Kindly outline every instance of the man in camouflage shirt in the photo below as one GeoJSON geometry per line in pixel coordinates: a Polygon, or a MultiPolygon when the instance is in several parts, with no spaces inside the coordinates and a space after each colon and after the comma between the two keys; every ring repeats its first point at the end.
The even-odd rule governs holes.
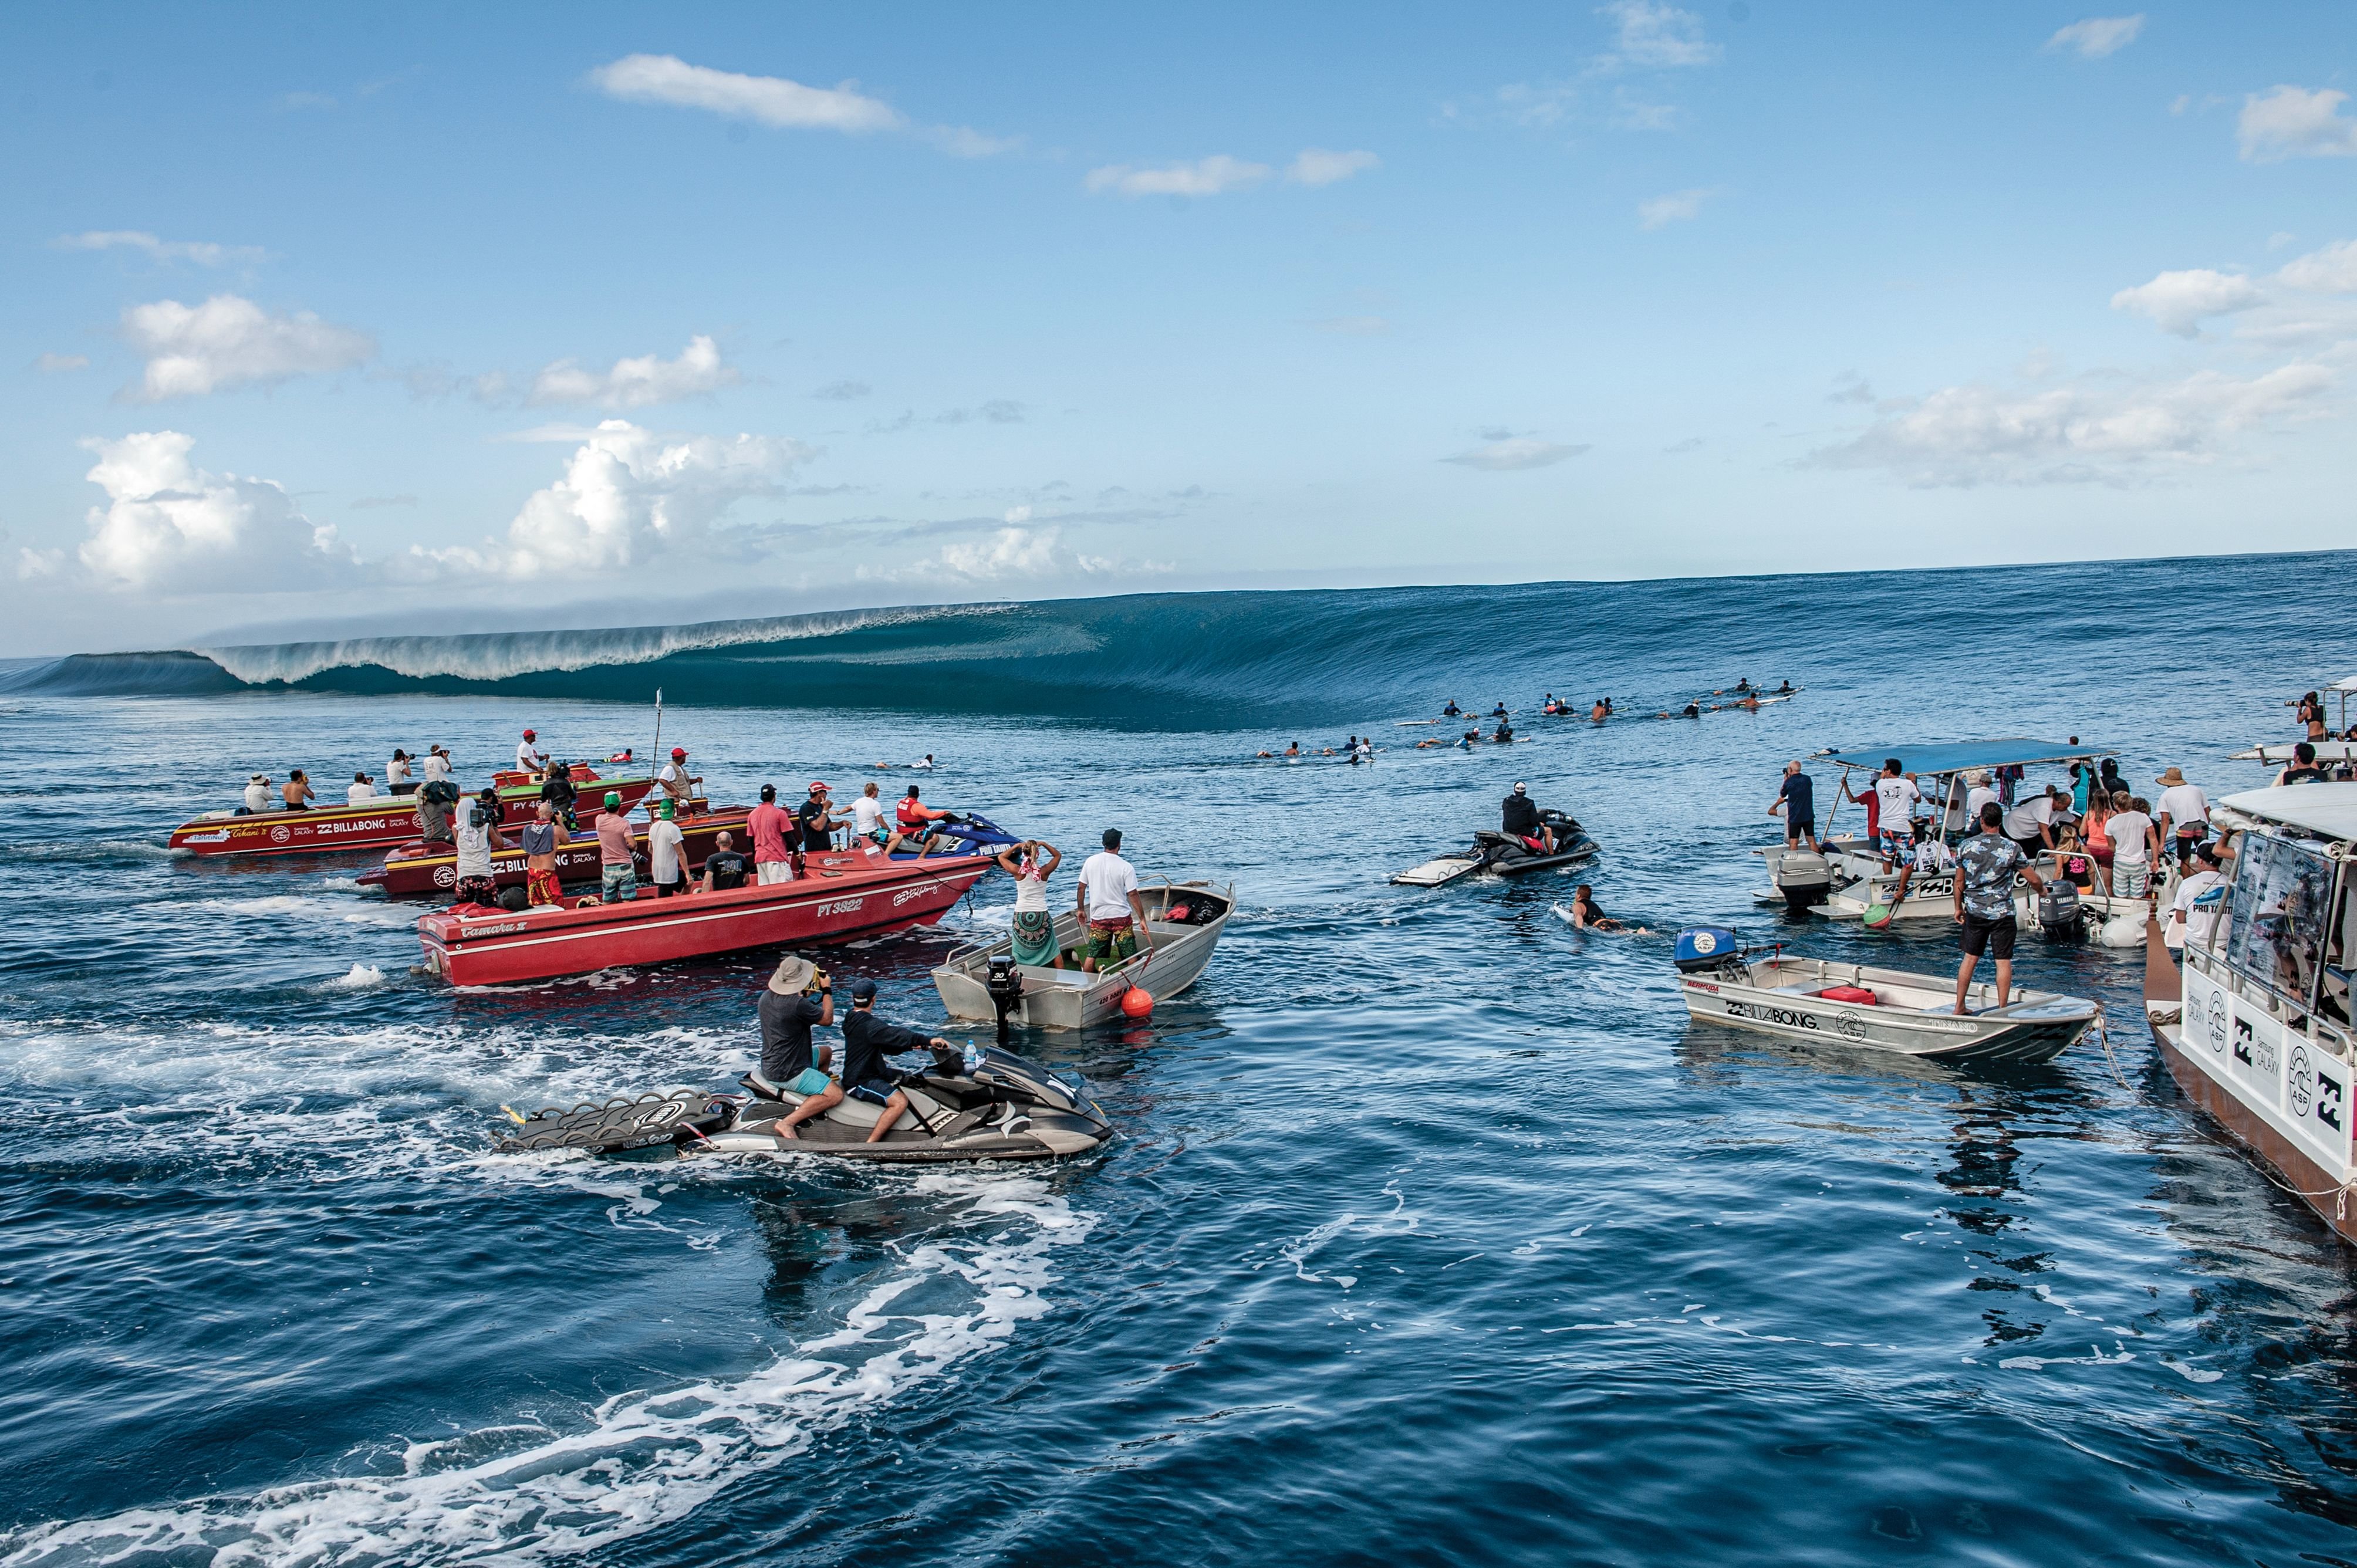
{"type": "Polygon", "coordinates": [[[1954,884],[1954,918],[1961,925],[1964,956],[1957,978],[1955,1013],[1966,1015],[1970,983],[1980,954],[1986,950],[1996,961],[1996,1005],[2002,1007],[2009,1002],[2012,957],[2018,929],[2012,885],[2017,873],[2042,892],[2044,882],[2020,848],[2001,832],[2004,814],[1997,803],[1983,805],[1976,834],[1957,848],[1954,884]]]}

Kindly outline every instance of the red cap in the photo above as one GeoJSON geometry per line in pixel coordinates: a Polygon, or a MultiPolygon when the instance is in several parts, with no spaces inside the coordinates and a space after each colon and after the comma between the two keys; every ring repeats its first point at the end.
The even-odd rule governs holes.
{"type": "Polygon", "coordinates": [[[522,731],[522,738],[529,740],[536,737],[536,731],[529,728],[522,731]]]}
{"type": "Polygon", "coordinates": [[[813,780],[809,787],[810,790],[813,794],[829,791],[829,786],[823,780],[813,780]]]}
{"type": "Polygon", "coordinates": [[[683,747],[673,747],[670,755],[675,759],[684,759],[689,753],[683,747]]]}

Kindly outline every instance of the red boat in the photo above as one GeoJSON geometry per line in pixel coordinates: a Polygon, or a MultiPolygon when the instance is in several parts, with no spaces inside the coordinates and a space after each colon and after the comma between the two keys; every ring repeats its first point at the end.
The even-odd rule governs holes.
{"type": "MultiPolygon", "coordinates": [[[[362,873],[355,879],[362,885],[381,886],[390,897],[428,897],[447,892],[456,886],[455,852],[414,840],[388,853],[383,865],[362,873]]],[[[730,807],[700,811],[680,821],[682,845],[690,873],[699,871],[717,834],[724,830],[736,834],[738,844],[749,848],[750,839],[746,825],[750,808],[730,807]]],[[[601,871],[601,846],[593,830],[573,833],[557,850],[557,874],[560,882],[597,880],[601,871]]],[[[519,847],[493,851],[493,878],[500,887],[526,885],[525,857],[519,847]]],[[[646,875],[647,832],[643,826],[634,834],[640,877],[646,875]]]]}
{"type": "MultiPolygon", "coordinates": [[[[413,798],[397,796],[357,805],[323,805],[310,809],[254,813],[214,812],[181,824],[171,833],[170,847],[203,856],[324,854],[396,846],[414,839],[425,827],[413,798]]],[[[500,791],[502,824],[531,821],[541,799],[539,788],[527,786],[500,791]]],[[[654,787],[652,779],[592,779],[581,791],[619,792],[627,810],[636,805],[654,787]]]]}
{"type": "Polygon", "coordinates": [[[903,860],[863,851],[809,854],[803,876],[791,882],[661,899],[644,889],[635,900],[604,905],[593,899],[515,912],[470,904],[426,913],[416,923],[427,969],[457,986],[521,983],[770,946],[826,944],[933,923],[996,863],[981,853],[903,860]]]}

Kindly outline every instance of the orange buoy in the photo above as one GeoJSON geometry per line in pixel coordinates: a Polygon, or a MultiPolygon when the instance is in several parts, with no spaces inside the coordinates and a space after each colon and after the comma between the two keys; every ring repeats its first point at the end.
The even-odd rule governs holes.
{"type": "Polygon", "coordinates": [[[1149,1016],[1155,1004],[1154,998],[1141,987],[1133,984],[1123,995],[1120,1004],[1121,1010],[1125,1016],[1134,1020],[1142,1020],[1149,1016]]]}

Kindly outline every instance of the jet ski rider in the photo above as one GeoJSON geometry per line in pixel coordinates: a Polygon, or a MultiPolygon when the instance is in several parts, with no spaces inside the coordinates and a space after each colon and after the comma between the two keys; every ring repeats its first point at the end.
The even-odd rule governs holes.
{"type": "Polygon", "coordinates": [[[907,1094],[892,1081],[892,1072],[885,1058],[891,1054],[928,1049],[942,1053],[952,1048],[945,1038],[926,1036],[877,1017],[872,1010],[877,990],[874,981],[863,978],[853,983],[853,1010],[843,1023],[845,1048],[843,1079],[846,1094],[882,1108],[867,1142],[882,1142],[909,1105],[907,1094]]]}
{"type": "Polygon", "coordinates": [[[1518,780],[1502,804],[1501,828],[1506,834],[1515,837],[1534,853],[1555,854],[1555,843],[1552,829],[1546,826],[1535,803],[1528,796],[1525,783],[1518,780]]]}

